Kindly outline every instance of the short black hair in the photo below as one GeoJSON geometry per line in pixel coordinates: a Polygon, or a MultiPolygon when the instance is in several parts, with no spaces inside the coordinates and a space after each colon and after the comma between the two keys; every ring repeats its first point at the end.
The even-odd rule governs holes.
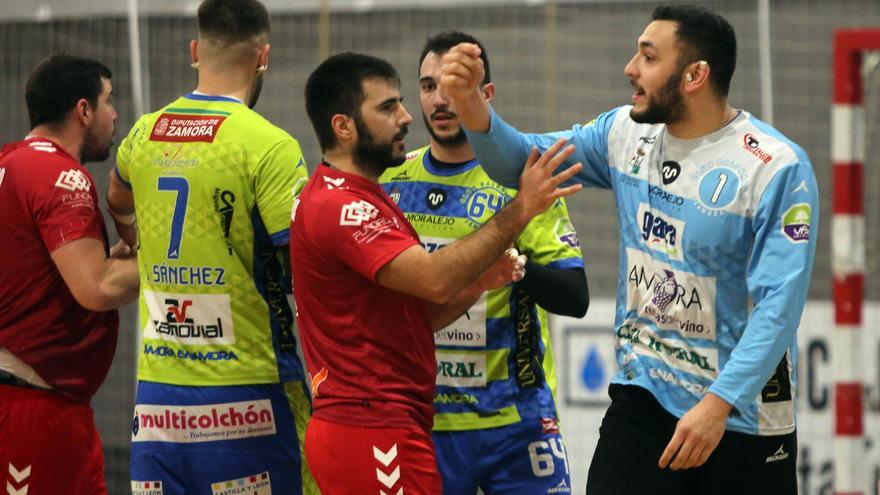
{"type": "Polygon", "coordinates": [[[704,6],[685,4],[670,4],[657,6],[652,15],[653,20],[673,21],[677,23],[676,34],[682,49],[678,62],[681,68],[690,63],[705,60],[711,68],[710,83],[719,96],[728,96],[731,80],[736,67],[737,49],[736,35],[733,28],[725,18],[704,6]]]}
{"type": "Polygon", "coordinates": [[[200,35],[229,43],[244,41],[269,33],[270,27],[269,15],[265,6],[259,0],[204,0],[198,8],[198,27],[200,35]]]}
{"type": "Polygon", "coordinates": [[[43,124],[55,124],[64,120],[70,110],[74,108],[80,99],[86,99],[92,107],[96,107],[104,86],[103,79],[112,79],[112,72],[108,67],[97,60],[64,54],[56,54],[41,62],[31,74],[27,82],[25,99],[32,129],[43,124]]]}
{"type": "Polygon", "coordinates": [[[345,52],[330,57],[318,66],[311,74],[306,83],[305,91],[306,109],[323,151],[333,148],[336,144],[337,140],[330,121],[334,115],[341,114],[360,119],[360,108],[365,98],[362,84],[365,80],[378,79],[388,81],[396,87],[400,87],[400,78],[394,67],[383,59],[359,53],[345,52]]]}
{"type": "Polygon", "coordinates": [[[483,60],[485,75],[481,84],[488,84],[491,80],[489,61],[486,49],[481,42],[471,35],[458,31],[452,30],[439,33],[429,37],[424,44],[419,60],[417,70],[420,70],[422,63],[429,53],[434,53],[438,55],[443,55],[455,46],[461,43],[470,43],[478,45],[481,50],[480,58],[483,60]]]}

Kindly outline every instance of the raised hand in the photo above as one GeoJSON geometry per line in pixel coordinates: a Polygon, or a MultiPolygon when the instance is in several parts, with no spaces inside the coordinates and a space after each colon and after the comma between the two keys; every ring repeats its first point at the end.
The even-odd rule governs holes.
{"type": "Polygon", "coordinates": [[[583,168],[580,162],[555,175],[552,173],[576,150],[573,145],[565,146],[566,142],[565,138],[560,138],[539,157],[537,148],[532,148],[523,170],[520,180],[519,192],[511,205],[518,203],[521,210],[522,219],[527,223],[530,219],[546,210],[559,198],[568,196],[581,190],[583,186],[579,184],[566,187],[558,187],[563,183],[570,179],[583,168]]]}
{"type": "Polygon", "coordinates": [[[481,57],[480,59],[481,49],[476,44],[468,43],[461,43],[451,48],[441,59],[441,74],[439,84],[441,88],[449,97],[457,102],[461,102],[474,95],[479,93],[479,88],[484,78],[485,71],[481,57]]]}

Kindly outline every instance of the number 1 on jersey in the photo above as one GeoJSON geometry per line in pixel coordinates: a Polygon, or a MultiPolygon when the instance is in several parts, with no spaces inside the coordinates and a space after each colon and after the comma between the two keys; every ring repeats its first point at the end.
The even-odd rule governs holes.
{"type": "Polygon", "coordinates": [[[172,219],[167,259],[179,259],[180,255],[180,247],[182,239],[183,228],[188,201],[189,187],[187,179],[183,177],[158,177],[158,191],[173,191],[177,193],[172,219]]]}

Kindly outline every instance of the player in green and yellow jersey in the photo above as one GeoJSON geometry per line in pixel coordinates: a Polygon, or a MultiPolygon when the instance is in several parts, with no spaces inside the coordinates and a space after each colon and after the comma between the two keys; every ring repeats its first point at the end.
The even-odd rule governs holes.
{"type": "MultiPolygon", "coordinates": [[[[570,493],[569,467],[558,425],[555,395],[555,372],[546,311],[583,317],[588,307],[588,292],[581,249],[564,201],[560,200],[546,212],[534,218],[517,240],[515,247],[529,258],[523,281],[484,294],[465,315],[435,335],[437,363],[434,436],[438,463],[446,495],[474,495],[479,487],[486,493],[523,494],[570,493]]],[[[473,232],[501,209],[517,193],[492,181],[481,167],[468,144],[453,107],[438,88],[441,56],[459,42],[480,43],[465,33],[449,32],[430,37],[422,51],[419,67],[421,108],[426,126],[431,136],[431,145],[410,153],[402,166],[387,169],[380,179],[387,193],[397,202],[429,251],[433,251],[473,232]]],[[[487,73],[481,89],[490,102],[496,89],[490,79],[485,48],[481,55],[487,73]]]]}
{"type": "Polygon", "coordinates": [[[138,367],[139,381],[132,436],[131,472],[133,493],[216,495],[222,493],[284,494],[317,493],[300,448],[311,407],[293,332],[293,313],[287,299],[290,284],[288,252],[290,215],[294,196],[307,180],[307,170],[297,141],[253,111],[268,63],[269,16],[258,0],[205,0],[198,10],[199,38],[192,42],[192,59],[200,75],[197,90],[138,120],[119,149],[108,202],[121,236],[134,243],[133,221],[136,217],[141,285],[140,310],[143,339],[138,367]]]}

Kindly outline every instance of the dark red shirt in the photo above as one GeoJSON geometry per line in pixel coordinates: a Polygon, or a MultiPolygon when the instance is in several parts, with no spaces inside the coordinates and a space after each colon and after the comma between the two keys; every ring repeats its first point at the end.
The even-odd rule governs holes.
{"type": "Polygon", "coordinates": [[[418,235],[379,185],[359,176],[342,172],[321,163],[294,206],[290,244],[294,294],[297,305],[299,327],[314,397],[314,416],[340,423],[368,427],[417,425],[429,429],[432,425],[436,367],[433,336],[426,304],[423,300],[383,287],[376,282],[376,274],[382,267],[401,253],[419,242],[418,235]]]}
{"type": "Polygon", "coordinates": [[[33,138],[4,146],[0,154],[0,272],[0,345],[33,368],[58,393],[77,402],[88,402],[102,383],[108,371],[115,351],[118,332],[118,311],[94,312],[80,306],[69,290],[50,255],[54,250],[74,240],[89,237],[101,240],[107,250],[107,235],[93,179],[87,170],[59,146],[44,138],[33,138]]]}

